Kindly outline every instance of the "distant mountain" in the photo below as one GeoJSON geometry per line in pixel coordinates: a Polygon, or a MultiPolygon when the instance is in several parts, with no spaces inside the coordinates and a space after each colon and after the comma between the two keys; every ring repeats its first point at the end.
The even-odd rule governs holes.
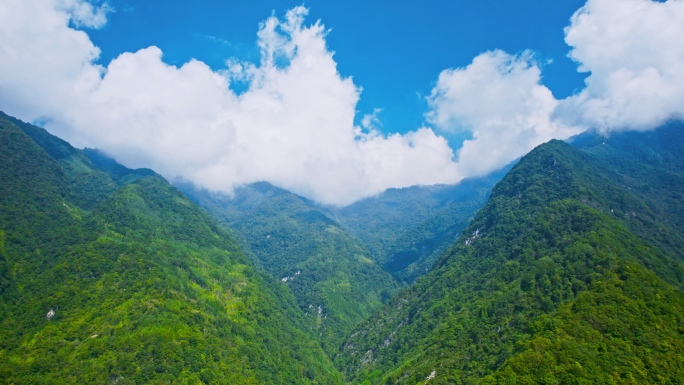
{"type": "Polygon", "coordinates": [[[424,383],[500,384],[505,383],[680,383],[684,373],[684,271],[681,260],[667,248],[660,248],[658,237],[645,227],[663,220],[641,195],[615,181],[616,172],[588,150],[583,151],[554,140],[528,153],[496,186],[486,204],[455,244],[439,259],[432,271],[392,299],[385,307],[354,330],[334,360],[353,383],[375,384],[424,383]]]}
{"type": "Polygon", "coordinates": [[[218,219],[234,231],[245,247],[252,252],[257,263],[292,290],[302,311],[327,352],[334,353],[352,328],[382,306],[401,286],[395,279],[371,259],[367,250],[361,242],[330,218],[330,213],[308,200],[267,183],[263,182],[237,188],[234,196],[215,194],[186,185],[178,187],[218,219]]]}
{"type": "Polygon", "coordinates": [[[251,263],[231,237],[198,207],[160,177],[149,170],[128,170],[105,159],[101,153],[77,150],[44,130],[2,115],[0,119],[0,290],[0,382],[16,384],[43,383],[121,383],[320,384],[341,383],[341,377],[308,329],[291,293],[251,263]]]}
{"type": "Polygon", "coordinates": [[[364,199],[349,206],[332,210],[336,219],[347,229],[360,238],[369,249],[375,260],[398,278],[409,283],[427,272],[442,253],[452,245],[472,220],[476,212],[484,205],[494,184],[499,181],[512,166],[512,165],[484,177],[464,180],[457,185],[416,186],[399,189],[390,189],[377,196],[364,199]]]}

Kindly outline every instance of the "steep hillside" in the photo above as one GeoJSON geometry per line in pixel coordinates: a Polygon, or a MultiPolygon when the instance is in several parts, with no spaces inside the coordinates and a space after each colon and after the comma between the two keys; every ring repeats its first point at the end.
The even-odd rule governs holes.
{"type": "Polygon", "coordinates": [[[602,167],[611,180],[639,198],[646,205],[640,210],[620,213],[624,216],[634,216],[637,211],[642,214],[638,221],[628,221],[629,228],[640,236],[651,240],[664,250],[684,260],[684,168],[684,123],[674,122],[656,130],[642,133],[634,132],[613,133],[608,138],[594,133],[586,133],[572,139],[571,143],[590,156],[594,162],[602,167]]]}
{"type": "Polygon", "coordinates": [[[466,180],[457,185],[417,186],[400,189],[391,189],[377,196],[365,199],[346,207],[332,210],[336,219],[347,229],[361,239],[369,249],[374,259],[397,278],[409,283],[427,272],[435,261],[458,237],[463,230],[472,220],[475,214],[484,204],[494,184],[500,180],[511,167],[508,167],[485,177],[466,180]]]}
{"type": "Polygon", "coordinates": [[[195,205],[164,180],[148,171],[132,171],[114,181],[84,154],[38,128],[0,117],[0,237],[0,383],[142,383],[317,384],[340,383],[340,376],[308,331],[290,293],[281,285],[272,282],[250,263],[232,239],[195,205]]]}
{"type": "Polygon", "coordinates": [[[257,183],[236,189],[234,197],[199,191],[188,186],[180,188],[233,230],[253,253],[258,263],[292,290],[311,327],[319,336],[324,349],[330,353],[335,353],[352,328],[382,306],[401,285],[372,260],[359,240],[345,231],[312,202],[266,183],[257,183]]]}
{"type": "Polygon", "coordinates": [[[521,160],[494,189],[487,203],[456,243],[435,265],[434,270],[394,298],[382,310],[355,329],[336,358],[336,363],[354,383],[464,383],[679,383],[684,376],[684,296],[681,291],[684,275],[681,262],[662,252],[649,240],[643,240],[628,229],[631,221],[638,222],[647,206],[628,189],[613,182],[591,157],[562,142],[553,141],[535,149],[521,160]]]}

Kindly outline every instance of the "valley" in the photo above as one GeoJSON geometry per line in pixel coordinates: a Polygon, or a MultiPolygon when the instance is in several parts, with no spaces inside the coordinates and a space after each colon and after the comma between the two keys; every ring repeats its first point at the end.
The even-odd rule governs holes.
{"type": "Polygon", "coordinates": [[[246,185],[229,194],[213,192],[185,182],[170,183],[151,169],[128,169],[97,149],[80,150],[40,128],[3,114],[0,118],[0,178],[0,378],[6,383],[131,383],[324,384],[679,383],[684,376],[684,250],[681,193],[684,189],[684,138],[678,122],[652,132],[615,134],[608,138],[589,132],[566,141],[548,141],[500,171],[453,185],[419,186],[391,190],[344,207],[325,206],[263,181],[246,185]]]}
{"type": "Polygon", "coordinates": [[[256,1],[0,0],[0,385],[107,385],[684,385],[684,0],[450,1],[256,1]]]}

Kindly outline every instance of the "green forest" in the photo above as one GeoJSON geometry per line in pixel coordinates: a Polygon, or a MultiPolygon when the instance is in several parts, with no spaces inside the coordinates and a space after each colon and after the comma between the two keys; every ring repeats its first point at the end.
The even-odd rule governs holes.
{"type": "Polygon", "coordinates": [[[517,162],[493,174],[456,185],[395,189],[342,208],[324,206],[262,181],[241,187],[232,195],[222,195],[179,182],[174,186],[151,169],[128,169],[97,149],[77,149],[41,128],[2,114],[0,118],[0,325],[0,382],[11,384],[170,384],[684,384],[684,180],[684,133],[675,122],[652,132],[615,134],[609,138],[587,132],[566,142],[552,141],[538,147],[517,162]]]}
{"type": "Polygon", "coordinates": [[[32,132],[32,136],[43,135],[43,141],[34,141],[6,117],[0,121],[0,153],[2,165],[1,218],[2,288],[0,306],[0,377],[4,383],[123,383],[316,384],[341,383],[341,378],[306,326],[291,293],[251,264],[234,241],[201,210],[160,177],[152,175],[114,180],[79,152],[43,131],[32,132]]]}
{"type": "Polygon", "coordinates": [[[337,364],[354,383],[419,383],[430,377],[431,383],[531,383],[680,383],[684,375],[684,297],[681,291],[684,275],[681,255],[667,255],[654,246],[655,241],[638,238],[629,228],[643,229],[642,212],[635,216],[622,214],[628,208],[647,207],[635,193],[609,181],[588,155],[562,142],[553,141],[539,147],[523,158],[493,190],[489,200],[457,243],[439,259],[432,272],[394,298],[387,306],[356,329],[335,358],[337,364]]]}
{"type": "Polygon", "coordinates": [[[346,231],[308,200],[263,182],[238,189],[233,198],[204,191],[181,188],[191,197],[215,216],[220,223],[233,230],[245,249],[253,256],[254,263],[262,267],[280,281],[285,283],[295,296],[311,330],[318,335],[322,346],[328,354],[334,354],[353,327],[379,309],[402,285],[372,259],[366,247],[354,236],[346,231]]]}

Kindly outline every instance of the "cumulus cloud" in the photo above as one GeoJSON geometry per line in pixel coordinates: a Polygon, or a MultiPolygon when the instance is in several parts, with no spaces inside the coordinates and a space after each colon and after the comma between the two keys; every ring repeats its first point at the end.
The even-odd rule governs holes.
{"type": "Polygon", "coordinates": [[[606,131],[620,129],[650,129],[669,119],[684,117],[684,16],[684,1],[653,2],[649,0],[589,0],[573,17],[565,31],[571,58],[580,64],[580,70],[590,72],[584,90],[560,102],[542,83],[542,67],[531,51],[513,55],[497,50],[482,53],[465,67],[443,70],[427,100],[426,122],[439,132],[467,138],[454,154],[445,139],[426,126],[402,135],[381,133],[380,108],[360,118],[360,126],[353,124],[361,88],[339,74],[333,55],[326,45],[326,28],[319,22],[306,25],[307,8],[295,6],[282,19],[272,16],[259,25],[256,39],[262,55],[256,64],[229,57],[223,70],[215,71],[196,59],[177,67],[164,63],[162,50],[154,46],[122,54],[106,66],[96,64],[100,51],[81,28],[102,28],[111,9],[105,2],[97,6],[85,0],[3,0],[0,4],[0,109],[25,120],[44,122],[47,129],[77,145],[101,148],[129,167],[150,167],[171,179],[185,179],[212,190],[229,192],[237,185],[264,180],[324,203],[343,205],[387,189],[418,184],[456,183],[465,177],[484,175],[505,165],[542,143],[554,138],[563,139],[592,127],[606,131]],[[244,83],[246,90],[237,95],[230,87],[234,82],[244,83]]]}
{"type": "Polygon", "coordinates": [[[428,99],[430,110],[427,116],[428,120],[441,130],[468,134],[472,139],[465,140],[458,153],[458,171],[463,176],[480,176],[502,167],[526,153],[536,146],[551,139],[564,139],[580,132],[580,128],[564,125],[550,118],[558,103],[549,89],[541,84],[541,69],[531,52],[524,52],[519,55],[511,55],[499,50],[484,53],[476,57],[467,67],[442,71],[428,99]]]}
{"type": "Polygon", "coordinates": [[[70,15],[71,21],[76,27],[100,28],[106,24],[107,20],[107,14],[113,10],[108,3],[104,3],[97,7],[90,3],[80,0],[57,0],[57,8],[65,11],[70,15]]]}
{"type": "Polygon", "coordinates": [[[375,108],[372,113],[364,115],[360,121],[361,127],[367,130],[375,130],[383,124],[379,118],[379,114],[383,111],[379,108],[375,108]]]}
{"type": "Polygon", "coordinates": [[[427,127],[406,134],[383,136],[371,126],[378,119],[368,118],[366,129],[354,125],[355,108],[361,91],[349,78],[341,77],[325,40],[326,30],[321,23],[305,26],[306,8],[297,7],[289,11],[282,20],[272,16],[259,26],[257,43],[261,50],[261,62],[245,63],[231,59],[223,71],[215,72],[202,62],[193,60],[180,67],[166,65],[159,48],[151,47],[120,55],[105,68],[94,63],[100,53],[85,33],[70,26],[100,27],[105,23],[108,6],[95,7],[83,0],[8,0],[0,3],[0,108],[23,119],[47,121],[46,128],[78,146],[91,146],[103,149],[130,167],[150,167],[170,178],[184,178],[212,190],[229,191],[236,185],[265,180],[322,202],[342,205],[391,187],[457,182],[460,178],[447,142],[427,127]],[[237,96],[229,87],[232,81],[248,81],[248,89],[237,96]]]}
{"type": "Polygon", "coordinates": [[[58,115],[65,105],[77,102],[74,98],[81,94],[88,93],[98,81],[104,69],[91,63],[100,55],[100,50],[92,44],[86,33],[67,27],[71,20],[77,20],[81,23],[99,24],[98,12],[87,6],[77,6],[72,2],[48,0],[25,1],[21,0],[5,0],[0,3],[0,107],[9,112],[31,120],[48,116],[58,115]]]}
{"type": "Polygon", "coordinates": [[[499,51],[486,52],[476,57],[468,67],[444,70],[428,99],[430,110],[425,116],[437,129],[469,136],[458,151],[458,173],[463,176],[478,176],[499,168],[549,139],[565,139],[586,129],[596,129],[605,133],[618,130],[646,130],[656,128],[668,120],[684,118],[684,1],[674,0],[659,2],[648,0],[589,0],[573,16],[565,31],[567,44],[571,47],[569,56],[579,64],[579,70],[590,73],[586,80],[586,87],[576,94],[559,102],[542,83],[541,67],[531,52],[512,55],[499,51]]]}
{"type": "Polygon", "coordinates": [[[570,57],[580,64],[579,70],[591,73],[586,80],[586,88],[576,95],[563,101],[556,114],[567,122],[606,131],[627,129],[642,130],[652,129],[671,119],[682,119],[684,115],[684,18],[684,1],[672,0],[661,2],[646,0],[588,0],[586,4],[574,14],[569,25],[565,30],[567,44],[572,47],[570,57]]]}

